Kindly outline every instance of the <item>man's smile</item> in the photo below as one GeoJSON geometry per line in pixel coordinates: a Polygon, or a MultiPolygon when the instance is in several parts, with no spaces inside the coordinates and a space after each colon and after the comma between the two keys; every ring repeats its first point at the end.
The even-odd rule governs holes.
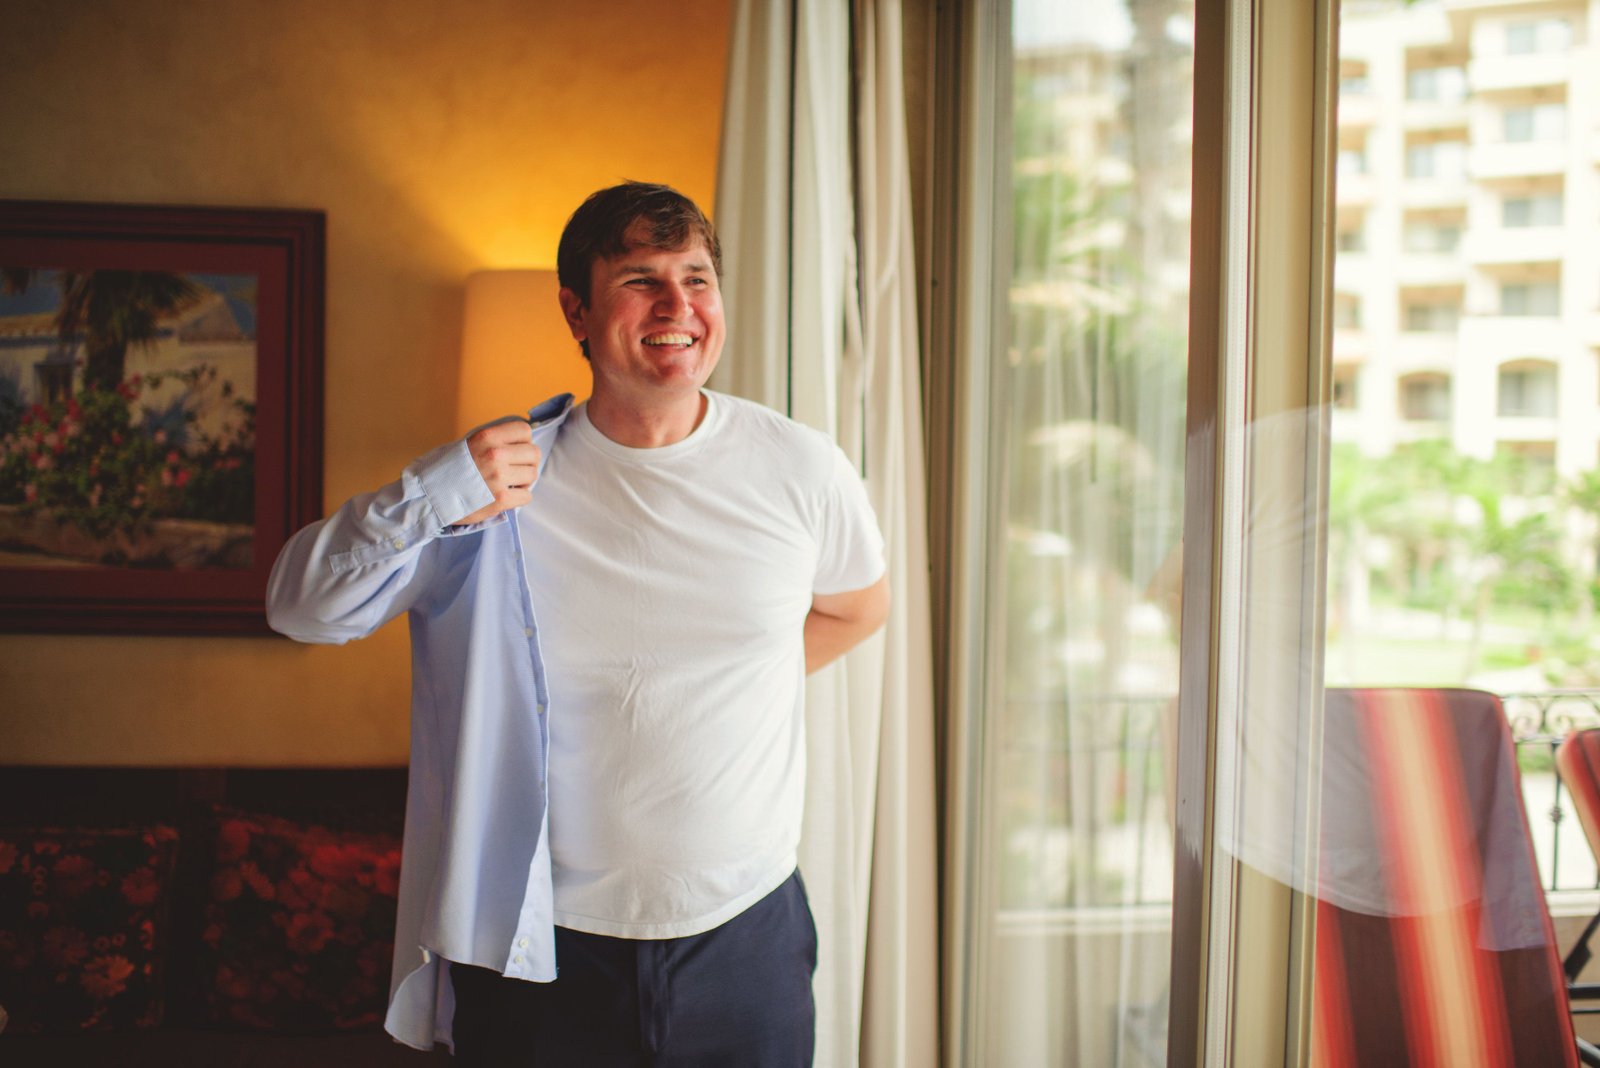
{"type": "Polygon", "coordinates": [[[694,344],[697,339],[692,335],[680,332],[651,334],[642,339],[643,344],[651,346],[675,346],[686,347],[694,344]]]}

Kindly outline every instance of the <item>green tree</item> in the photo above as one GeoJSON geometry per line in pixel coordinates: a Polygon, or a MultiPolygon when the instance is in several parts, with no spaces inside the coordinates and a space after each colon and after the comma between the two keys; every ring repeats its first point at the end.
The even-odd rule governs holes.
{"type": "MultiPolygon", "coordinates": [[[[63,346],[69,349],[81,338],[85,349],[84,386],[104,390],[114,389],[125,377],[126,355],[131,346],[151,343],[157,336],[161,318],[192,303],[200,294],[199,288],[183,276],[168,272],[105,270],[62,270],[57,276],[63,299],[56,316],[56,326],[63,346]]],[[[8,292],[26,291],[38,274],[30,268],[4,268],[0,280],[8,292]]]]}

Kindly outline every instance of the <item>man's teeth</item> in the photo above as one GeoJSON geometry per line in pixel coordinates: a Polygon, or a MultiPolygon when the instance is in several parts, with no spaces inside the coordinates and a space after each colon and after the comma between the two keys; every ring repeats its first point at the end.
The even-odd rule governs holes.
{"type": "Polygon", "coordinates": [[[676,345],[687,345],[693,343],[693,336],[688,334],[660,334],[644,338],[642,343],[653,346],[676,345]]]}

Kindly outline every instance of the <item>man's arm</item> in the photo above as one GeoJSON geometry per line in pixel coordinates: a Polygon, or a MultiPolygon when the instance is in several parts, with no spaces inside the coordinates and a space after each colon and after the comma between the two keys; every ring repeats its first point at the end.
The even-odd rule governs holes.
{"type": "Polygon", "coordinates": [[[814,595],[812,605],[804,624],[804,643],[807,674],[813,672],[843,655],[881,627],[887,617],[890,601],[889,578],[885,575],[872,585],[861,589],[842,593],[814,595]]]}
{"type": "Polygon", "coordinates": [[[465,532],[503,512],[527,502],[540,457],[526,419],[510,418],[481,429],[467,439],[441,446],[410,464],[399,480],[373,493],[357,495],[328,517],[303,528],[285,544],[273,566],[266,597],[268,622],[273,629],[303,642],[340,643],[365,636],[410,607],[426,583],[419,580],[426,547],[436,538],[465,532]]]}

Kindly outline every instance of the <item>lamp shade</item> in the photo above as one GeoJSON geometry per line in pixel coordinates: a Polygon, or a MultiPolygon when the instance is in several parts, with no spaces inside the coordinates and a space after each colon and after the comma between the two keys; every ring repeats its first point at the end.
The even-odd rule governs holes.
{"type": "Polygon", "coordinates": [[[549,270],[517,269],[480,271],[469,276],[466,283],[456,427],[460,433],[505,415],[521,413],[550,396],[564,391],[586,396],[591,380],[588,367],[562,316],[557,297],[559,286],[556,273],[549,270]]]}

